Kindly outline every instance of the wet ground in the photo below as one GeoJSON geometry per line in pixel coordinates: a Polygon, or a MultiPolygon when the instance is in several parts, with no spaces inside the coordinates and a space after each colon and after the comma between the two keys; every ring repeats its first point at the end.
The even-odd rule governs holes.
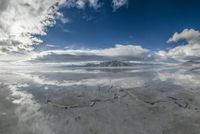
{"type": "Polygon", "coordinates": [[[9,71],[4,71],[0,73],[0,134],[200,134],[200,71],[193,69],[168,68],[162,69],[82,69],[65,69],[61,71],[21,71],[17,72],[9,71]]]}

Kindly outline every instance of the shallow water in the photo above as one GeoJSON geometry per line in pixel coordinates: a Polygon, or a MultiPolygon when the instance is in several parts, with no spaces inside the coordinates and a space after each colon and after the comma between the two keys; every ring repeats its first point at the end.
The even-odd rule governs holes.
{"type": "Polygon", "coordinates": [[[47,70],[35,70],[29,71],[25,70],[15,71],[1,71],[0,78],[0,134],[59,134],[63,133],[74,134],[120,134],[124,133],[129,134],[192,134],[199,134],[200,132],[200,83],[200,74],[198,70],[183,69],[171,68],[167,67],[157,68],[138,68],[119,69],[109,68],[100,69],[82,68],[70,68],[47,70]]]}

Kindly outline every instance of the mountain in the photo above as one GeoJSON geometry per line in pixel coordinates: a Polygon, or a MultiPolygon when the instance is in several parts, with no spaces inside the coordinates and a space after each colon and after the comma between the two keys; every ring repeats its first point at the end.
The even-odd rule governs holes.
{"type": "Polygon", "coordinates": [[[100,67],[118,67],[131,66],[131,65],[125,62],[123,62],[115,60],[116,61],[113,61],[103,62],[98,65],[100,67]]]}
{"type": "Polygon", "coordinates": [[[94,64],[90,63],[86,64],[85,67],[121,67],[130,66],[132,65],[128,63],[115,60],[113,61],[102,62],[98,64],[94,64]]]}

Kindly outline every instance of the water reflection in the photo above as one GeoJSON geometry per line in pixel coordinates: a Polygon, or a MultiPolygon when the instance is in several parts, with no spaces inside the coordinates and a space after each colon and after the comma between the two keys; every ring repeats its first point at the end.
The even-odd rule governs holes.
{"type": "MultiPolygon", "coordinates": [[[[0,103],[2,111],[0,111],[0,133],[10,134],[16,132],[22,134],[28,133],[53,134],[65,133],[67,132],[72,134],[85,132],[88,133],[93,133],[93,131],[104,133],[129,133],[136,132],[141,133],[142,130],[145,133],[150,132],[156,134],[164,132],[172,124],[173,120],[177,120],[181,117],[185,117],[191,118],[191,123],[195,126],[189,126],[191,130],[200,130],[196,127],[200,125],[195,123],[200,117],[197,113],[200,105],[200,100],[198,96],[199,92],[200,83],[199,81],[200,77],[199,73],[188,70],[180,69],[178,70],[174,68],[172,69],[166,67],[161,69],[150,69],[146,70],[138,69],[126,69],[114,70],[110,69],[102,70],[74,69],[50,71],[46,72],[44,71],[36,72],[38,71],[24,72],[23,71],[12,73],[2,72],[0,76],[1,86],[0,93],[2,93],[1,98],[6,105],[0,103]],[[84,105],[83,108],[72,109],[64,110],[64,109],[48,105],[47,100],[60,105],[71,105],[73,104],[84,105]],[[9,130],[3,127],[4,122],[10,123],[9,120],[13,122],[10,126],[9,130]],[[99,104],[94,103],[95,107],[88,105],[88,102],[95,99],[99,104]],[[148,128],[142,129],[144,124],[148,124],[148,128]],[[13,107],[14,113],[8,112],[12,110],[7,107],[13,107]],[[159,127],[155,132],[155,126],[159,126],[159,127]],[[11,118],[10,113],[15,118],[11,118]],[[108,126],[113,129],[107,129],[108,126]],[[173,114],[177,114],[176,118],[173,114]],[[101,131],[103,127],[105,131],[101,131]],[[5,94],[5,91],[10,92],[5,94]],[[3,120],[4,118],[8,120],[3,120]]],[[[185,125],[177,121],[175,125],[185,125]]]]}

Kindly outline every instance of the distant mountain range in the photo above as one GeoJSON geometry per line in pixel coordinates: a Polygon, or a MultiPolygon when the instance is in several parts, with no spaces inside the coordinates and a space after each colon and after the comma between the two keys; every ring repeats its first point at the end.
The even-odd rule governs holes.
{"type": "Polygon", "coordinates": [[[114,60],[116,61],[112,61],[102,62],[98,64],[89,63],[83,66],[88,67],[124,67],[131,66],[131,64],[125,62],[114,60]]]}

